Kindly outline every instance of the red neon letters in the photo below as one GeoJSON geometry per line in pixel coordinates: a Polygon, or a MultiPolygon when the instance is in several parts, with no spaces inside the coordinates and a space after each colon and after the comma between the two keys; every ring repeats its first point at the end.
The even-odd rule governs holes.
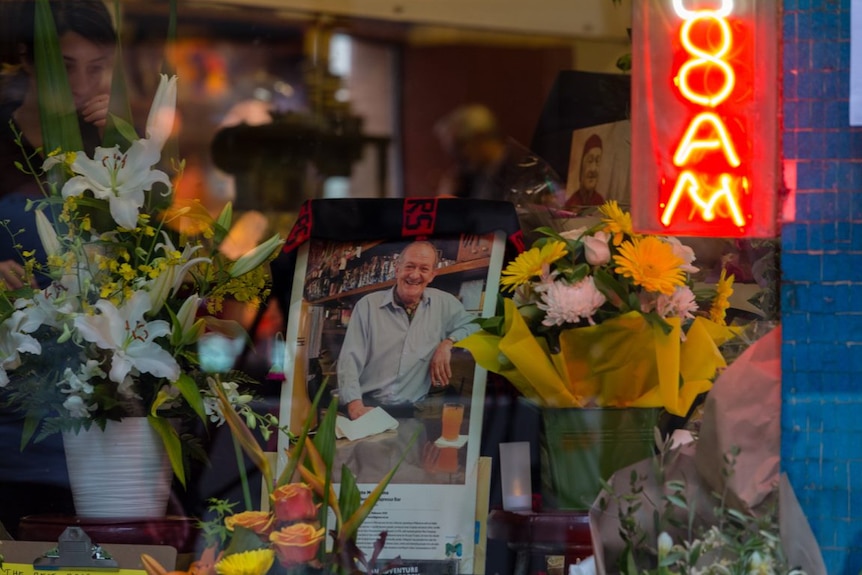
{"type": "Polygon", "coordinates": [[[733,55],[734,41],[728,18],[733,12],[733,0],[721,0],[719,8],[690,10],[685,7],[683,0],[673,0],[673,10],[682,20],[679,32],[680,43],[687,56],[673,80],[678,93],[696,113],[676,145],[673,163],[680,171],[668,200],[661,203],[661,223],[665,226],[671,225],[682,200],[687,197],[692,204],[694,213],[707,223],[719,218],[728,219],[741,230],[746,224],[746,218],[740,205],[740,198],[749,192],[749,180],[736,169],[743,164],[722,114],[714,110],[731,96],[737,86],[736,73],[729,59],[733,55]]]}

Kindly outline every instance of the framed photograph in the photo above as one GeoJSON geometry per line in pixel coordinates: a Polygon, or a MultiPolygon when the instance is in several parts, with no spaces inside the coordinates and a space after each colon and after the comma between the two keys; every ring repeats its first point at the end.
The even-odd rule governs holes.
{"type": "Polygon", "coordinates": [[[597,205],[609,200],[614,200],[623,205],[630,205],[630,195],[631,122],[627,120],[614,122],[573,130],[571,140],[569,170],[566,180],[566,196],[572,204],[583,205],[597,205]],[[576,198],[584,198],[587,203],[576,198]]]}
{"type": "MultiPolygon", "coordinates": [[[[304,241],[296,242],[286,336],[285,381],[281,397],[280,420],[296,432],[308,416],[312,399],[323,386],[322,409],[336,396],[339,410],[333,481],[339,483],[342,464],[356,476],[361,493],[368,493],[398,463],[398,468],[384,495],[360,530],[356,543],[368,553],[382,530],[388,532],[383,558],[401,557],[405,564],[435,564],[434,571],[472,573],[473,563],[477,478],[486,376],[467,351],[457,347],[457,341],[478,330],[475,318],[494,315],[508,234],[515,233],[516,217],[508,229],[478,229],[462,213],[463,231],[454,231],[451,219],[444,233],[436,225],[417,235],[401,224],[393,231],[378,227],[379,239],[342,229],[340,238],[315,237],[314,228],[304,241]]],[[[487,203],[452,199],[443,204],[445,209],[463,210],[487,203]]],[[[287,438],[283,436],[278,447],[279,468],[283,467],[287,438]]],[[[410,200],[377,200],[380,206],[410,200]]]]}

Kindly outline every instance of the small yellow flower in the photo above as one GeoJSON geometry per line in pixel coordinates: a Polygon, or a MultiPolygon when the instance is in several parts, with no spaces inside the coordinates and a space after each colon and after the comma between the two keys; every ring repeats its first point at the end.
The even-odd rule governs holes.
{"type": "Polygon", "coordinates": [[[124,263],[120,265],[118,272],[122,278],[128,281],[133,280],[136,276],[135,270],[128,263],[124,263]]]}
{"type": "Polygon", "coordinates": [[[620,208],[615,200],[611,200],[603,204],[599,209],[600,213],[605,216],[601,222],[606,225],[603,230],[613,234],[613,245],[619,246],[624,238],[624,235],[634,236],[631,215],[620,208]]]}
{"type": "Polygon", "coordinates": [[[674,292],[676,287],[685,284],[685,274],[681,268],[685,262],[680,258],[674,255],[671,245],[653,236],[648,236],[643,238],[635,238],[622,244],[619,249],[619,255],[614,255],[614,261],[617,266],[614,270],[625,277],[631,278],[635,285],[639,285],[649,291],[670,295],[674,292]]]}
{"type": "Polygon", "coordinates": [[[268,572],[274,562],[275,554],[272,549],[256,549],[226,556],[215,565],[216,572],[220,575],[263,575],[268,572]]]}
{"type": "Polygon", "coordinates": [[[527,283],[533,278],[541,275],[544,269],[567,254],[566,244],[558,241],[550,241],[540,248],[536,247],[522,253],[503,270],[500,283],[503,288],[508,288],[510,291],[521,285],[527,283]]]}
{"type": "Polygon", "coordinates": [[[720,325],[726,325],[726,311],[730,305],[729,299],[733,292],[734,275],[726,276],[726,269],[722,269],[720,277],[716,285],[716,295],[710,307],[710,319],[714,322],[720,325]]]}

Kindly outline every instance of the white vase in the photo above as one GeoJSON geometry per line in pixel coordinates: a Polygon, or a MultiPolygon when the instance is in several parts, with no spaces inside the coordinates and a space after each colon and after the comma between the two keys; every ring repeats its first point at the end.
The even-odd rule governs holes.
{"type": "Polygon", "coordinates": [[[145,417],[128,417],[119,422],[108,421],[104,432],[95,424],[86,431],[62,433],[68,471],[77,516],[84,518],[149,518],[164,517],[171,491],[172,469],[161,439],[145,417]]]}

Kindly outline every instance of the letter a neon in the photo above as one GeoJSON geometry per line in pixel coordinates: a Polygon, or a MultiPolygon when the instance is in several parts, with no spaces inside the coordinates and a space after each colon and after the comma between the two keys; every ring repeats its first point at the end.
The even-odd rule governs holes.
{"type": "Polygon", "coordinates": [[[680,168],[687,163],[691,154],[697,150],[714,150],[721,149],[729,165],[737,168],[741,163],[738,155],[728,134],[723,122],[719,116],[711,112],[702,112],[692,120],[673,157],[673,163],[680,168]],[[708,138],[696,137],[701,126],[709,124],[712,128],[708,138]]]}

